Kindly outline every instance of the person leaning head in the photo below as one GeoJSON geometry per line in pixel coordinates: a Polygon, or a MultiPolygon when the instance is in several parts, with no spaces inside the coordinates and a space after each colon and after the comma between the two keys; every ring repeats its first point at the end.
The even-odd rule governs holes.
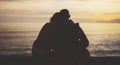
{"type": "Polygon", "coordinates": [[[53,23],[63,23],[67,21],[67,19],[68,21],[70,17],[69,12],[67,9],[64,9],[60,10],[60,12],[56,12],[51,18],[50,21],[53,23]]]}
{"type": "Polygon", "coordinates": [[[60,9],[61,18],[65,20],[68,20],[70,17],[69,11],[66,9],[62,9],[61,11],[60,9]]]}

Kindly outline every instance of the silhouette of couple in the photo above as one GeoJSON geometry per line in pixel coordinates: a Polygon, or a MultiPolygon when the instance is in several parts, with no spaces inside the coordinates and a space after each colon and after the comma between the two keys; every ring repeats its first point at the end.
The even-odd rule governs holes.
{"type": "Polygon", "coordinates": [[[38,36],[33,45],[32,50],[32,55],[35,57],[53,57],[58,58],[62,60],[64,59],[68,60],[72,60],[74,63],[78,64],[79,60],[81,62],[85,62],[86,58],[87,60],[89,56],[90,56],[88,50],[86,48],[88,47],[89,43],[89,42],[85,34],[81,28],[80,28],[78,23],[74,23],[73,21],[69,19],[70,17],[69,11],[67,9],[63,9],[59,12],[57,12],[51,17],[50,22],[45,24],[42,28],[38,36]]]}

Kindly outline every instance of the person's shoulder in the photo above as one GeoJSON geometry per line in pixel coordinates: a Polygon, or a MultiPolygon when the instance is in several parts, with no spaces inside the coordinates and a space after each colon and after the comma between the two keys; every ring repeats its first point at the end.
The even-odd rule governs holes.
{"type": "Polygon", "coordinates": [[[51,23],[45,23],[43,26],[43,28],[47,28],[51,26],[51,23]]]}
{"type": "Polygon", "coordinates": [[[48,23],[45,24],[44,27],[55,27],[60,25],[60,24],[48,22],[48,23]]]}
{"type": "Polygon", "coordinates": [[[47,24],[46,22],[44,26],[54,25],[52,24],[54,23],[47,22],[47,24]]]}
{"type": "Polygon", "coordinates": [[[48,22],[46,23],[45,24],[45,25],[49,25],[52,24],[48,22]]]}
{"type": "Polygon", "coordinates": [[[79,23],[68,23],[68,25],[75,25],[79,26],[79,23]]]}
{"type": "Polygon", "coordinates": [[[78,26],[79,26],[79,23],[73,23],[78,26]]]}
{"type": "Polygon", "coordinates": [[[70,25],[79,25],[79,23],[75,23],[74,21],[70,19],[70,21],[69,19],[67,23],[70,25]]]}

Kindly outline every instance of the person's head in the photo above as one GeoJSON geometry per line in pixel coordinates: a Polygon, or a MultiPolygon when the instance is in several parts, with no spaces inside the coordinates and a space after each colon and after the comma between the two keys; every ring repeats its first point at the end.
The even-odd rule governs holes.
{"type": "Polygon", "coordinates": [[[70,17],[69,12],[67,9],[64,9],[60,10],[60,12],[56,12],[51,18],[50,21],[53,23],[63,23],[68,21],[70,17]]]}
{"type": "Polygon", "coordinates": [[[61,18],[64,20],[68,20],[70,17],[69,11],[66,9],[62,9],[61,11],[60,9],[61,18]]]}
{"type": "Polygon", "coordinates": [[[57,12],[54,14],[53,15],[50,20],[52,23],[55,23],[60,21],[60,14],[61,13],[57,12]]]}

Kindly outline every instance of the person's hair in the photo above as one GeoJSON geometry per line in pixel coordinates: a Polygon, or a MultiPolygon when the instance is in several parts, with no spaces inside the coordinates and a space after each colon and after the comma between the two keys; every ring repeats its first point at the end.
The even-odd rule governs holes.
{"type": "Polygon", "coordinates": [[[66,22],[69,18],[70,17],[69,12],[67,9],[64,9],[60,10],[60,12],[56,12],[55,15],[54,13],[50,20],[51,23],[62,23],[66,22]]]}
{"type": "Polygon", "coordinates": [[[60,13],[63,19],[69,19],[70,17],[69,11],[67,9],[64,9],[60,10],[60,13]]]}
{"type": "Polygon", "coordinates": [[[51,17],[50,22],[54,23],[59,22],[60,18],[60,14],[61,13],[57,12],[51,17]]]}

